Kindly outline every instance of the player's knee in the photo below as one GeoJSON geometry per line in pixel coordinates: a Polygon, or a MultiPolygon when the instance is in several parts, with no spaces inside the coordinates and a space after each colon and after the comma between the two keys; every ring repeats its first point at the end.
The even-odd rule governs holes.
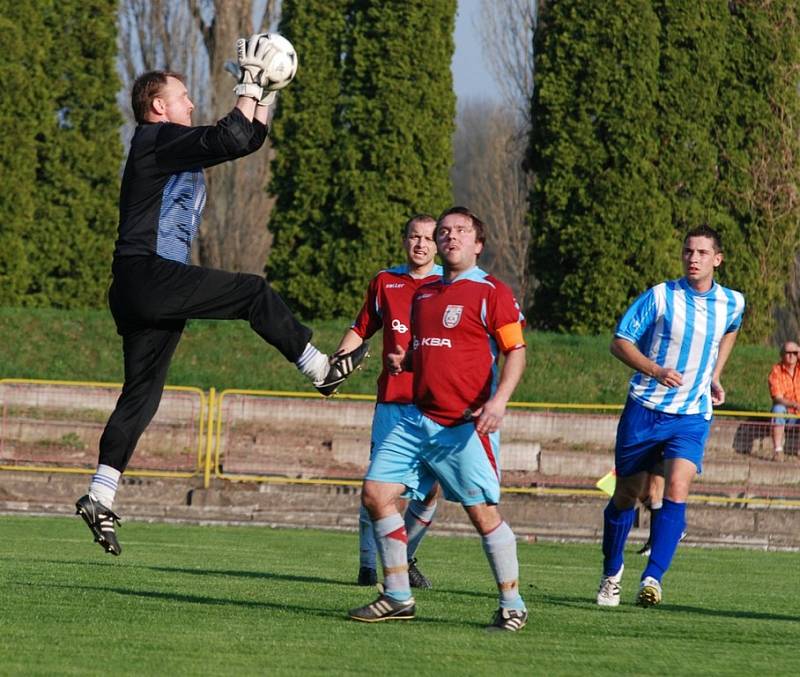
{"type": "Polygon", "coordinates": [[[391,487],[383,483],[368,480],[364,484],[362,491],[362,504],[373,519],[379,519],[385,516],[387,512],[396,512],[396,503],[399,493],[391,491],[391,487]]]}
{"type": "Polygon", "coordinates": [[[674,502],[685,502],[688,497],[690,486],[690,482],[683,479],[675,479],[670,481],[665,492],[665,498],[674,502]]]}
{"type": "Polygon", "coordinates": [[[634,507],[636,503],[646,492],[644,484],[620,481],[619,477],[617,483],[613,496],[613,501],[618,510],[627,510],[634,507]]]}
{"type": "Polygon", "coordinates": [[[502,522],[502,518],[496,506],[485,504],[480,504],[471,506],[465,506],[465,509],[471,521],[478,532],[483,535],[488,534],[498,527],[502,522]]]}

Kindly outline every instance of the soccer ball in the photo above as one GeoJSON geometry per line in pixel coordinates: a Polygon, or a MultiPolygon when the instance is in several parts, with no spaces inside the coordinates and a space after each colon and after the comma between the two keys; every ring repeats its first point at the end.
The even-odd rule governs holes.
{"type": "Polygon", "coordinates": [[[262,78],[262,86],[264,90],[271,91],[279,90],[287,86],[294,79],[298,65],[296,52],[289,40],[277,33],[266,33],[259,39],[262,41],[266,40],[270,42],[277,52],[273,57],[267,69],[262,78]]]}

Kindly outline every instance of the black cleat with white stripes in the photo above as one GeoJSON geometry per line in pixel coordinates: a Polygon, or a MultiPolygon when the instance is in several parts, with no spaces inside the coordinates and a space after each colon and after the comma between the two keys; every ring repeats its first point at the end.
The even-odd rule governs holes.
{"type": "Polygon", "coordinates": [[[330,365],[328,373],[322,381],[313,383],[316,388],[323,396],[328,397],[333,395],[341,384],[353,373],[361,367],[364,360],[369,354],[369,347],[368,342],[364,341],[361,345],[351,352],[340,355],[333,355],[330,359],[330,365]]]}
{"type": "Polygon", "coordinates": [[[397,601],[385,595],[381,594],[374,602],[363,607],[356,608],[349,610],[349,615],[351,619],[363,622],[377,622],[389,620],[410,620],[414,618],[415,614],[415,601],[413,597],[405,601],[397,601]]]}
{"type": "Polygon", "coordinates": [[[121,554],[121,547],[116,537],[115,528],[121,521],[118,515],[95,499],[87,493],[76,502],[76,514],[81,516],[94,535],[94,540],[107,552],[117,556],[121,554]]]}
{"type": "Polygon", "coordinates": [[[526,625],[528,618],[528,612],[524,609],[520,610],[499,608],[496,612],[492,622],[487,628],[487,630],[502,630],[514,632],[521,630],[526,625]]]}

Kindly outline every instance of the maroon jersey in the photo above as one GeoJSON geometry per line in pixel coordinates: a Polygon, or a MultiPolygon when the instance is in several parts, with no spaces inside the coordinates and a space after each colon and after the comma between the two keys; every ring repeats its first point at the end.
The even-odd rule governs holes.
{"type": "Polygon", "coordinates": [[[352,327],[353,331],[364,339],[368,339],[380,329],[383,328],[383,367],[378,379],[377,402],[400,403],[407,404],[412,402],[412,374],[404,372],[391,377],[386,370],[385,359],[388,352],[392,352],[398,345],[407,351],[411,343],[410,321],[411,303],[416,291],[420,286],[440,278],[442,273],[442,268],[436,264],[426,278],[413,278],[408,272],[409,266],[405,264],[379,272],[370,283],[365,302],[352,327]]]}
{"type": "Polygon", "coordinates": [[[521,328],[525,320],[509,287],[476,266],[449,283],[441,279],[421,287],[414,297],[412,311],[414,403],[424,414],[440,424],[449,426],[464,422],[492,396],[496,388],[499,353],[524,347],[521,328]]]}

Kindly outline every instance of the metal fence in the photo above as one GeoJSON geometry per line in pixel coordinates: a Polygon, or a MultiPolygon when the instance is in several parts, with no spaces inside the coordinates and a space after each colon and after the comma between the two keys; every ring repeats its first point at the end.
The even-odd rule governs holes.
{"type": "MultiPolygon", "coordinates": [[[[375,398],[361,395],[341,395],[330,401],[313,394],[267,391],[225,390],[218,394],[213,388],[206,393],[198,388],[168,386],[157,414],[140,441],[127,474],[184,477],[203,474],[206,487],[212,478],[259,481],[359,483],[368,463],[370,430],[375,398]]],[[[120,384],[3,378],[0,382],[0,470],[36,470],[62,472],[92,472],[96,465],[99,437],[120,393],[120,384]]],[[[535,473],[555,476],[582,473],[588,478],[603,476],[611,467],[616,426],[621,406],[548,403],[514,403],[504,424],[501,467],[510,485],[524,486],[535,473]]],[[[715,461],[772,458],[770,413],[717,412],[705,453],[712,480],[731,481],[754,477],[751,467],[727,463],[724,477],[712,468],[715,461]]],[[[786,427],[785,450],[794,467],[800,447],[800,419],[794,415],[786,427]]],[[[799,482],[789,477],[788,484],[799,482]]]]}
{"type": "MultiPolygon", "coordinates": [[[[0,470],[93,472],[97,462],[99,438],[121,392],[121,384],[23,379],[0,379],[0,470]]],[[[208,447],[207,424],[209,415],[208,398],[200,388],[167,386],[156,416],[142,437],[130,465],[129,475],[170,476],[192,476],[202,471],[208,447]]]]}

